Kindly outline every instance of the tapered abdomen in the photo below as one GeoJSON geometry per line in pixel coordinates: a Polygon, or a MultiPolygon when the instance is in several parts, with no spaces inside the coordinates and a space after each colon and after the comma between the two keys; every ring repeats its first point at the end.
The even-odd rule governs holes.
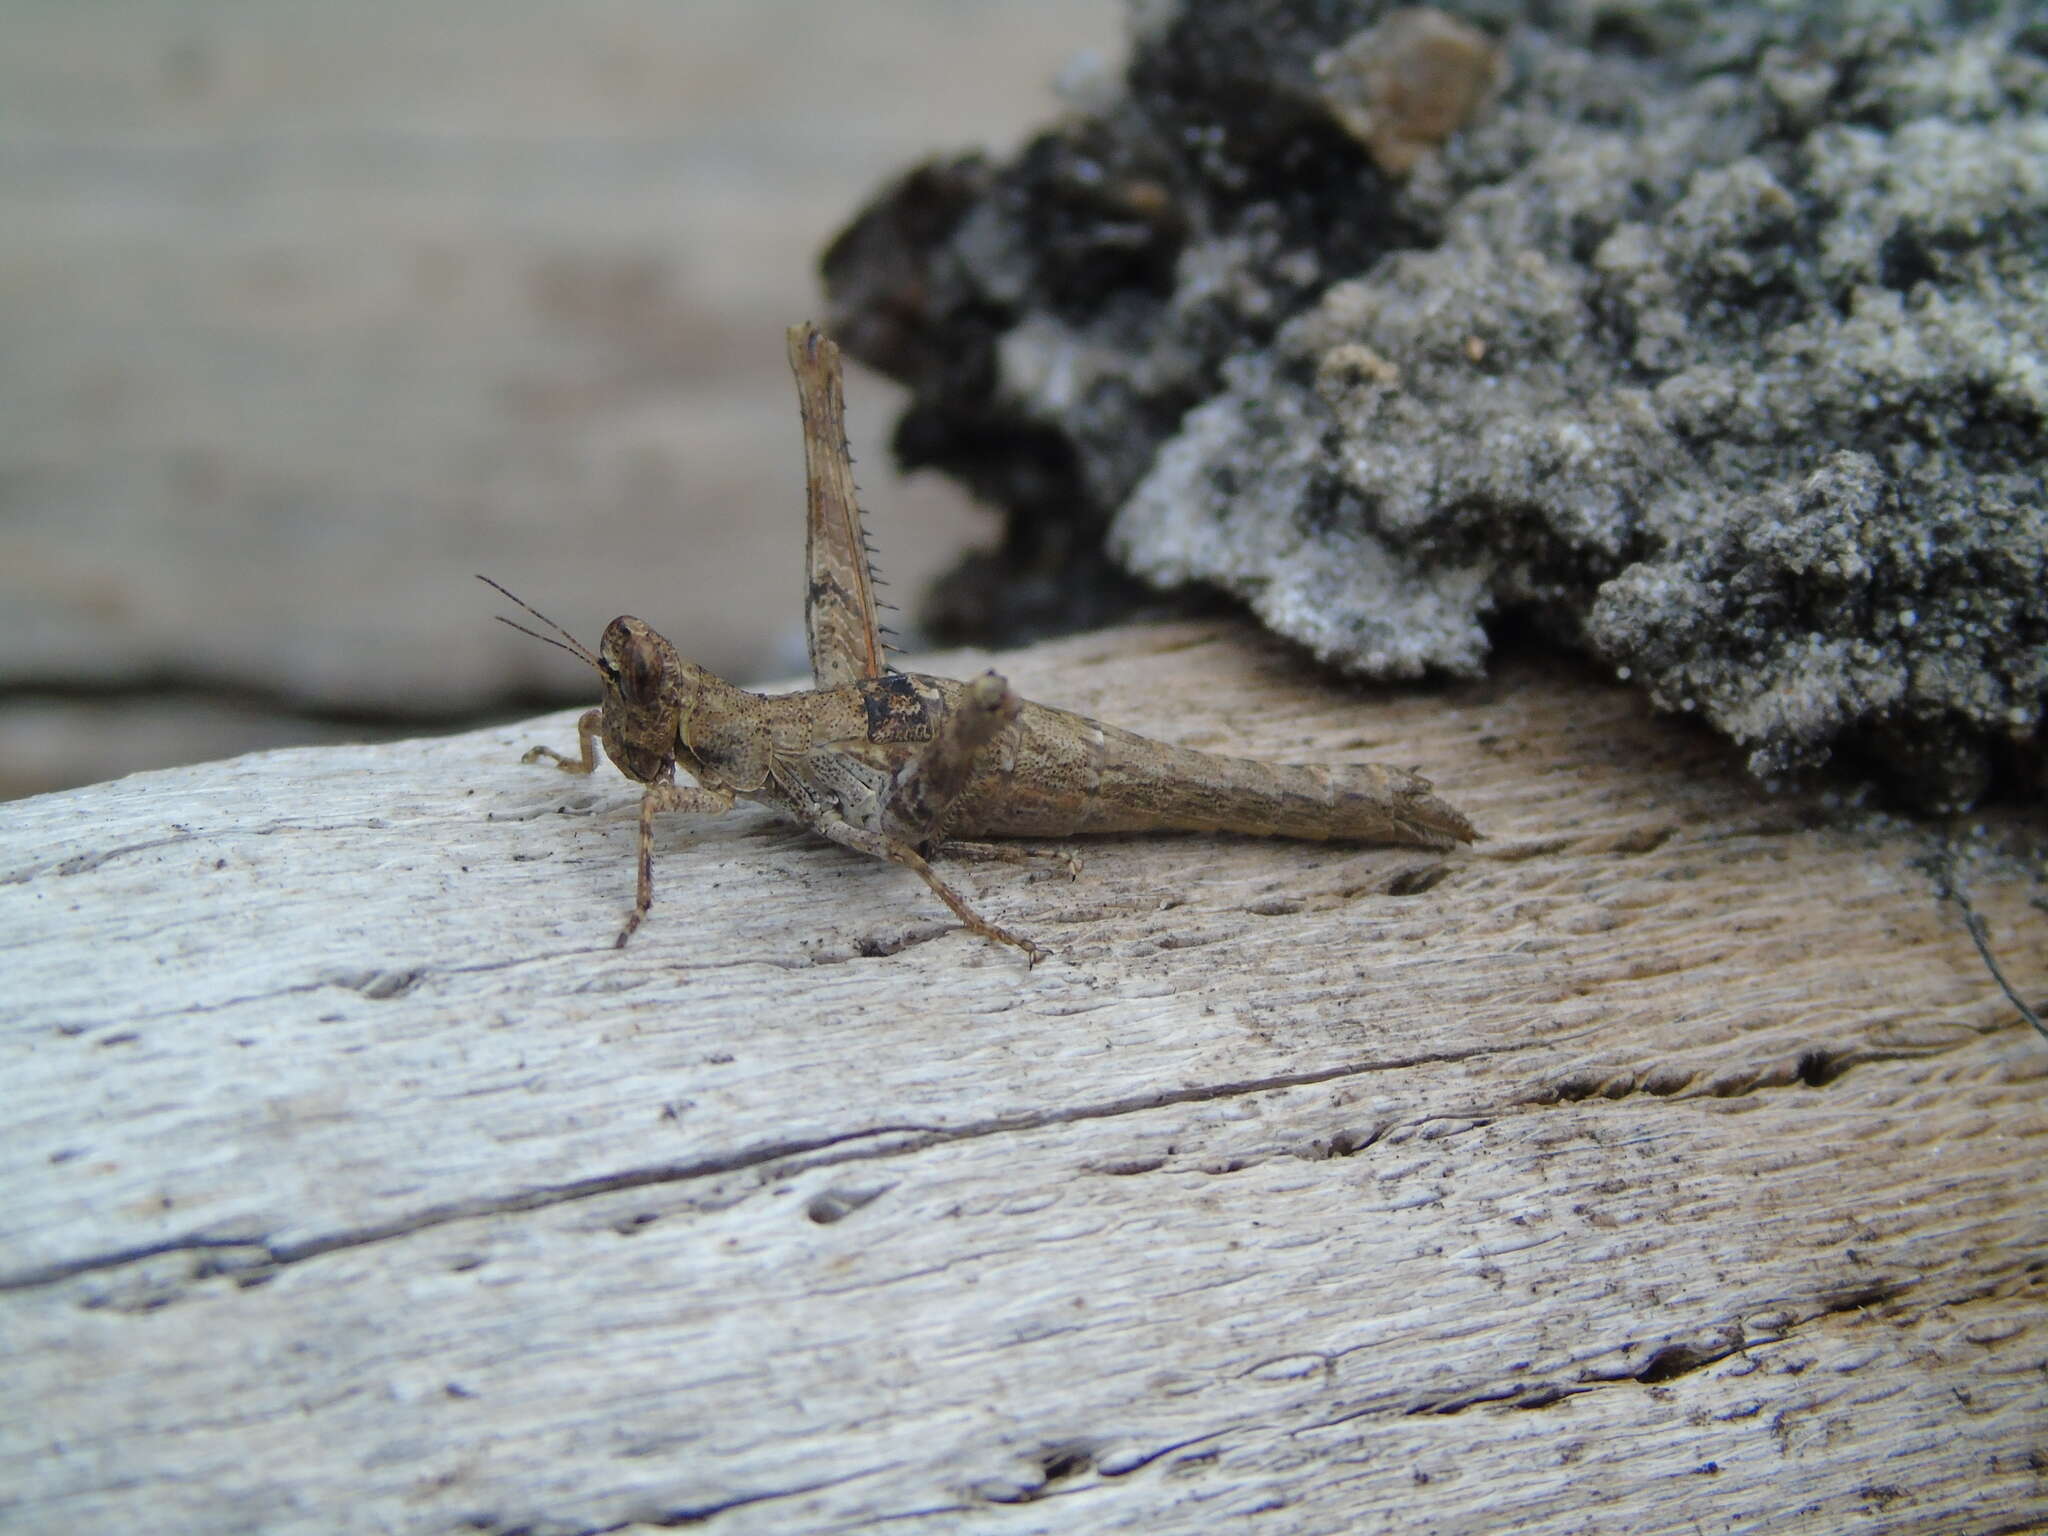
{"type": "Polygon", "coordinates": [[[1216,755],[1162,743],[1077,715],[1025,702],[1013,736],[989,753],[1000,760],[978,776],[947,822],[947,835],[1020,837],[1172,830],[1382,842],[1445,848],[1476,835],[1464,815],[1432,794],[1429,781],[1405,770],[1377,765],[1285,765],[1216,755]]]}

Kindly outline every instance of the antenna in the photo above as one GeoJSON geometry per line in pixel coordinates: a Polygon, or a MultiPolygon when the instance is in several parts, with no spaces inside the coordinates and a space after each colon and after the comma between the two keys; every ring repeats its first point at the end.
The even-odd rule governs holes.
{"type": "Polygon", "coordinates": [[[494,615],[498,620],[524,634],[567,651],[602,674],[604,670],[599,660],[568,631],[494,580],[479,573],[476,578],[489,586],[545,625],[556,631],[560,639],[541,633],[502,615],[494,615]]]}

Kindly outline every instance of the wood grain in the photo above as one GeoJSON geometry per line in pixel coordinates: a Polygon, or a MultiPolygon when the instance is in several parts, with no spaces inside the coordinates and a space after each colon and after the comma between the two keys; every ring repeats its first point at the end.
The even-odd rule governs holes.
{"type": "MultiPolygon", "coordinates": [[[[1182,837],[1097,840],[1078,883],[973,865],[958,875],[983,910],[1056,951],[1036,969],[959,931],[911,875],[822,846],[752,810],[658,835],[656,908],[628,950],[609,947],[632,890],[633,788],[609,772],[581,786],[517,763],[531,741],[567,742],[568,716],[434,741],[276,752],[0,806],[0,942],[5,952],[0,1525],[21,1530],[560,1532],[626,1529],[1201,1532],[1257,1511],[1259,1531],[2017,1531],[2048,1522],[2048,1048],[2005,1004],[1923,868],[1935,830],[1819,800],[1759,798],[1705,736],[1582,674],[1512,667],[1484,685],[1394,693],[1333,686],[1239,628],[1183,624],[1071,640],[995,659],[1025,694],[1195,745],[1286,758],[1416,763],[1489,837],[1460,855],[1182,837]]],[[[2022,995],[2048,994],[2036,818],[1962,828],[1961,872],[2022,995]]],[[[953,655],[915,665],[962,676],[990,658],[953,655]]]]}

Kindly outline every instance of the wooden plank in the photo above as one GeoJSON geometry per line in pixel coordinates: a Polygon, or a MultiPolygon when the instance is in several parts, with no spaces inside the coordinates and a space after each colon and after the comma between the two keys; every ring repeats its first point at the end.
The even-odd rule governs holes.
{"type": "MultiPolygon", "coordinates": [[[[10,1410],[0,1417],[0,1522],[25,1531],[581,1531],[704,1522],[725,1530],[1205,1531],[1256,1510],[1262,1531],[2016,1530],[2048,1519],[2038,1452],[2048,1420],[2048,1048],[2005,1004],[1923,869],[1930,829],[1818,800],[1760,799],[1703,734],[1588,676],[1516,668],[1485,684],[1392,694],[1333,686],[1236,627],[1180,625],[1074,639],[995,659],[1024,693],[1198,745],[1292,758],[1421,763],[1490,838],[1462,855],[1173,837],[1095,842],[1077,884],[972,866],[961,877],[982,910],[1056,950],[1038,969],[960,932],[910,875],[821,846],[753,811],[660,833],[653,916],[628,950],[609,947],[632,890],[633,789],[611,773],[580,785],[517,763],[531,740],[568,741],[568,716],[436,741],[278,752],[0,806],[0,920],[7,970],[0,1220],[10,1410]]],[[[1969,831],[1959,866],[2022,994],[2048,993],[2037,868],[2020,857],[2040,823],[1988,816],[1969,831]]],[[[988,657],[920,660],[958,676],[988,657]]]]}

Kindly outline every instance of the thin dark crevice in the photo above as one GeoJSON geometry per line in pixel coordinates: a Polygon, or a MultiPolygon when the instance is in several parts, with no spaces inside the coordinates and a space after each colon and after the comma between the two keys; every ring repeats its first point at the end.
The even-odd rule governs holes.
{"type": "Polygon", "coordinates": [[[1669,1101],[1697,1098],[1734,1099],[1794,1086],[1820,1088],[1833,1085],[1855,1069],[1881,1063],[1919,1061],[1969,1047],[1976,1039],[1972,1037],[1911,1049],[1887,1049],[1863,1046],[1808,1048],[1797,1055],[1790,1078],[1775,1076],[1760,1067],[1750,1078],[1725,1070],[1701,1083],[1696,1070],[1686,1082],[1676,1085],[1653,1070],[1637,1071],[1627,1068],[1578,1070],[1545,1082],[1511,1101],[1517,1107],[1579,1106],[1593,1100],[1618,1103],[1644,1093],[1669,1101]]]}
{"type": "Polygon", "coordinates": [[[279,1245],[260,1238],[227,1238],[199,1235],[0,1273],[0,1292],[23,1290],[182,1251],[241,1250],[263,1255],[247,1265],[221,1263],[207,1272],[247,1278],[328,1254],[402,1237],[456,1222],[537,1210],[636,1189],[727,1175],[769,1165],[784,1177],[819,1167],[913,1154],[936,1145],[1032,1131],[1172,1107],[1507,1054],[1547,1043],[1528,1042],[1466,1051],[1441,1052],[1132,1095],[1099,1103],[997,1116],[951,1128],[905,1123],[764,1144],[727,1153],[609,1173],[560,1184],[448,1203],[379,1222],[279,1245]]]}
{"type": "Polygon", "coordinates": [[[1739,1338],[1732,1342],[1713,1346],[1679,1343],[1668,1344],[1654,1351],[1642,1367],[1633,1374],[1633,1380],[1646,1385],[1660,1384],[1693,1373],[1741,1351],[1750,1346],[1751,1341],[1739,1338]]]}
{"type": "MultiPolygon", "coordinates": [[[[1784,1345],[1804,1329],[1841,1314],[1865,1311],[1903,1298],[1916,1289],[1917,1281],[1880,1277],[1852,1286],[1824,1292],[1805,1301],[1802,1313],[1779,1332],[1744,1334],[1736,1324],[1728,1324],[1725,1343],[1671,1343],[1660,1347],[1636,1368],[1583,1372],[1570,1382],[1538,1381],[1480,1388],[1461,1395],[1392,1406],[1382,1403],[1356,1409],[1288,1431],[1292,1437],[1326,1430],[1360,1419],[1389,1416],[1448,1416],[1476,1407],[1541,1408],[1590,1391],[1637,1385],[1663,1385],[1732,1357],[1784,1345]]],[[[1922,1319],[1937,1317],[1972,1304],[2009,1295],[2009,1288],[1995,1280],[1969,1290],[1917,1299],[1913,1314],[1922,1319]]],[[[2048,1268],[2048,1260],[2029,1260],[2016,1267],[2026,1275],[2048,1268]]]]}
{"type": "Polygon", "coordinates": [[[1541,1384],[1506,1404],[1512,1408],[1526,1410],[1540,1410],[1566,1401],[1584,1391],[1585,1387],[1576,1387],[1551,1384],[1541,1384]]]}
{"type": "MultiPolygon", "coordinates": [[[[1884,1278],[1878,1278],[1847,1289],[1827,1294],[1821,1298],[1823,1314],[1837,1314],[1862,1311],[1885,1304],[1897,1298],[1908,1288],[1906,1283],[1884,1278]]],[[[1975,1298],[1965,1297],[1961,1301],[1975,1298]]]]}
{"type": "Polygon", "coordinates": [[[1409,1416],[1453,1416],[1470,1408],[1501,1404],[1516,1406],[1529,1388],[1517,1387],[1488,1389],[1452,1398],[1429,1400],[1414,1404],[1404,1411],[1409,1416]]]}
{"type": "MultiPolygon", "coordinates": [[[[1410,1415],[1452,1415],[1470,1408],[1497,1404],[1517,1408],[1542,1408],[1585,1391],[1627,1383],[1658,1385],[1669,1383],[1751,1350],[1780,1344],[1790,1334],[1748,1335],[1731,1328],[1725,1337],[1714,1342],[1671,1342],[1656,1348],[1642,1364],[1631,1370],[1590,1373],[1572,1384],[1528,1383],[1511,1388],[1482,1390],[1455,1398],[1419,1403],[1405,1410],[1410,1415]]],[[[1908,1283],[1883,1277],[1815,1298],[1815,1309],[1802,1321],[1813,1322],[1831,1315],[1864,1310],[1898,1298],[1909,1288],[1908,1283]]]]}
{"type": "Polygon", "coordinates": [[[793,1160],[778,1171],[785,1177],[818,1166],[902,1155],[946,1142],[963,1141],[1142,1113],[1155,1109],[1213,1101],[1425,1066],[1449,1064],[1516,1052],[1544,1042],[1530,1042],[1525,1044],[1426,1054],[1267,1077],[1133,1095],[1096,1104],[997,1117],[950,1130],[929,1130],[912,1140],[881,1145],[853,1147],[823,1158],[793,1160]]]}
{"type": "Polygon", "coordinates": [[[1483,1389],[1460,1396],[1415,1404],[1404,1411],[1409,1415],[1451,1416],[1471,1408],[1497,1405],[1517,1409],[1541,1409],[1588,1391],[1625,1383],[1656,1385],[1675,1380],[1749,1349],[1779,1342],[1778,1337],[1737,1337],[1711,1344],[1671,1343],[1658,1348],[1635,1370],[1588,1374],[1573,1383],[1529,1382],[1509,1387],[1483,1389]]]}
{"type": "MultiPolygon", "coordinates": [[[[574,1536],[608,1536],[637,1528],[676,1529],[705,1524],[730,1511],[796,1497],[802,1497],[896,1469],[901,1464],[892,1464],[785,1488],[741,1494],[702,1505],[648,1511],[615,1522],[578,1527],[574,1536]]],[[[536,1531],[561,1529],[560,1522],[549,1517],[508,1519],[490,1515],[475,1515],[465,1521],[465,1528],[482,1536],[527,1536],[536,1531]]]]}
{"type": "Polygon", "coordinates": [[[380,817],[368,817],[344,823],[297,822],[283,819],[257,825],[226,824],[197,831],[181,824],[173,824],[173,835],[74,854],[58,859],[48,859],[0,874],[0,885],[27,883],[47,875],[63,878],[94,871],[119,858],[216,836],[228,831],[240,836],[268,837],[288,833],[321,835],[383,829],[389,824],[380,817]]]}
{"type": "Polygon", "coordinates": [[[958,925],[951,923],[930,923],[885,934],[867,936],[855,942],[852,953],[846,955],[824,954],[813,957],[812,963],[819,965],[837,963],[843,960],[885,958],[925,944],[949,937],[958,932],[958,925]]]}
{"type": "Polygon", "coordinates": [[[0,1275],[0,1292],[33,1288],[85,1273],[123,1267],[176,1253],[200,1253],[243,1250],[268,1253],[267,1244],[260,1238],[215,1237],[196,1235],[129,1247],[73,1260],[64,1260],[0,1275]]]}
{"type": "Polygon", "coordinates": [[[337,1231],[290,1244],[275,1244],[263,1239],[195,1236],[44,1265],[0,1275],[0,1292],[25,1289],[177,1252],[256,1251],[264,1256],[252,1266],[222,1264],[204,1271],[208,1274],[238,1273],[249,1268],[269,1270],[468,1219],[533,1210],[638,1188],[722,1175],[820,1150],[849,1139],[930,1132],[928,1127],[882,1126],[842,1135],[777,1142],[731,1153],[601,1175],[562,1184],[444,1204],[382,1222],[337,1231]]]}
{"type": "MultiPolygon", "coordinates": [[[[1628,1383],[1660,1386],[1746,1352],[1783,1343],[1793,1329],[1784,1333],[1752,1336],[1733,1333],[1726,1341],[1709,1344],[1674,1342],[1658,1347],[1643,1364],[1631,1371],[1587,1375],[1571,1386],[1537,1382],[1510,1389],[1490,1389],[1451,1399],[1421,1403],[1404,1410],[1411,1415],[1451,1415],[1472,1407],[1500,1404],[1517,1408],[1539,1408],[1592,1389],[1628,1383]]],[[[1810,1323],[1834,1315],[1862,1311],[1893,1301],[1910,1289],[1909,1282],[1880,1278],[1815,1298],[1817,1308],[1802,1321],[1810,1323]]],[[[1937,1306],[1958,1306],[1987,1292],[1944,1299],[1937,1306]]]]}

